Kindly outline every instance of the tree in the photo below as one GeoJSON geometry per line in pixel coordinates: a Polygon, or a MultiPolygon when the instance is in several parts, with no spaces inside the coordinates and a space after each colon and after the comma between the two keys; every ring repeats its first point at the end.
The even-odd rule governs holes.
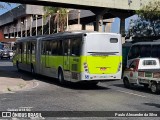
{"type": "Polygon", "coordinates": [[[130,26],[131,26],[129,32],[134,36],[156,36],[160,35],[160,6],[159,8],[160,4],[160,1],[159,1],[153,0],[155,1],[150,2],[146,5],[141,8],[140,10],[136,11],[136,12],[138,15],[138,19],[134,21],[131,21],[130,26]]]}
{"type": "Polygon", "coordinates": [[[156,28],[160,26],[157,26],[157,24],[160,24],[160,1],[153,0],[155,1],[150,2],[146,5],[141,8],[143,9],[138,10],[137,13],[141,19],[146,21],[150,24],[150,28],[151,27],[153,32],[155,36],[157,35],[156,28]]]}
{"type": "Polygon", "coordinates": [[[45,8],[44,6],[45,13],[44,17],[46,18],[47,17],[50,15],[51,15],[51,21],[53,29],[56,29],[57,25],[59,26],[58,31],[63,32],[65,30],[67,22],[67,9],[66,8],[52,7],[46,6],[45,8]]]}

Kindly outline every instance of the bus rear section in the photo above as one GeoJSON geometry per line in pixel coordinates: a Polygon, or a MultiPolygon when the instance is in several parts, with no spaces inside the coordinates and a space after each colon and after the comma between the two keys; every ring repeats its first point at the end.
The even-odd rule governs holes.
{"type": "Polygon", "coordinates": [[[81,80],[95,80],[99,81],[104,80],[112,80],[121,79],[122,65],[122,49],[121,38],[120,34],[108,33],[88,33],[84,39],[84,45],[82,51],[83,56],[81,80]]]}

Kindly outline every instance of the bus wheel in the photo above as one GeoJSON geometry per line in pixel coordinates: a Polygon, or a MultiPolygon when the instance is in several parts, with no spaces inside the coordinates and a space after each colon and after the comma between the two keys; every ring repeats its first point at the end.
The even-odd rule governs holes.
{"type": "Polygon", "coordinates": [[[20,71],[19,64],[17,60],[16,64],[17,70],[20,71]]]}
{"type": "Polygon", "coordinates": [[[59,70],[58,75],[58,79],[60,83],[60,84],[64,84],[65,82],[62,70],[59,70]]]}
{"type": "Polygon", "coordinates": [[[33,65],[31,65],[31,74],[34,75],[35,75],[35,73],[33,65]]]}
{"type": "Polygon", "coordinates": [[[130,88],[130,84],[128,78],[123,78],[124,87],[129,88],[130,88]]]}
{"type": "Polygon", "coordinates": [[[151,85],[151,91],[152,93],[156,93],[160,90],[158,90],[158,86],[156,82],[152,82],[151,85]]]}

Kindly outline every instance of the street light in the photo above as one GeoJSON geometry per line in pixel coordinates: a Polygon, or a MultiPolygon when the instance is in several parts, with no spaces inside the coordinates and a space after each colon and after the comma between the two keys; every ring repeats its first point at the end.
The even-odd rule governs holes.
{"type": "Polygon", "coordinates": [[[68,17],[69,10],[67,8],[67,27],[66,31],[68,31],[68,24],[69,20],[68,17]]]}
{"type": "Polygon", "coordinates": [[[37,35],[37,21],[38,15],[36,15],[36,37],[37,35]]]}
{"type": "Polygon", "coordinates": [[[78,10],[78,24],[80,24],[80,12],[82,11],[78,10]]]}
{"type": "Polygon", "coordinates": [[[30,21],[31,21],[30,28],[30,36],[32,36],[32,32],[33,20],[33,16],[31,14],[30,21]]]}
{"type": "Polygon", "coordinates": [[[27,37],[27,19],[26,17],[25,24],[26,27],[25,32],[25,37],[27,37]]]}
{"type": "Polygon", "coordinates": [[[22,36],[22,28],[24,23],[23,22],[22,20],[21,23],[21,38],[22,36]]]}
{"type": "Polygon", "coordinates": [[[49,35],[51,32],[51,14],[49,14],[49,35]]]}
{"type": "Polygon", "coordinates": [[[59,31],[59,9],[57,12],[57,34],[59,31]]]}

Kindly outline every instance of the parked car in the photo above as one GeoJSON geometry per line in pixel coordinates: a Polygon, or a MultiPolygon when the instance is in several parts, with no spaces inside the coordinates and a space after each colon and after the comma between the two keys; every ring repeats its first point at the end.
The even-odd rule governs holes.
{"type": "Polygon", "coordinates": [[[136,58],[138,59],[134,59],[127,69],[124,70],[123,78],[123,82],[125,87],[130,88],[132,84],[133,85],[142,85],[147,88],[150,88],[152,93],[156,93],[160,91],[160,63],[158,58],[136,58]]]}
{"type": "Polygon", "coordinates": [[[9,50],[3,50],[2,52],[1,50],[0,57],[1,59],[6,58],[10,59],[10,54],[9,50]]]}

